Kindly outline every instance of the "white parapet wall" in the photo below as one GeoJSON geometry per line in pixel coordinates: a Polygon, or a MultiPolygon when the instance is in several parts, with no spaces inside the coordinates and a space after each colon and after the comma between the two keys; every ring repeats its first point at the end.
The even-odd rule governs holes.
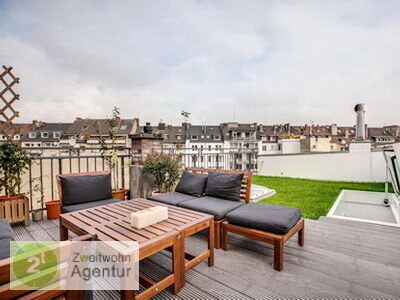
{"type": "Polygon", "coordinates": [[[282,154],[272,155],[258,155],[258,175],[300,178],[319,180],[359,182],[384,182],[386,179],[386,165],[382,151],[371,150],[371,143],[367,142],[356,142],[350,144],[349,151],[343,152],[313,153],[282,154]]]}

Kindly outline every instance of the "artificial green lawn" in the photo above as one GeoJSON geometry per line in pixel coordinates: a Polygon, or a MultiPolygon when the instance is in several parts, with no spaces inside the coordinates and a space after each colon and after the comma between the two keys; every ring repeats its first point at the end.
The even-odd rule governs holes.
{"type": "Polygon", "coordinates": [[[345,182],[319,181],[281,177],[253,176],[253,183],[267,187],[276,190],[277,194],[271,197],[261,200],[260,203],[267,203],[277,205],[296,207],[302,210],[304,218],[317,219],[321,216],[326,216],[342,189],[356,190],[375,191],[383,192],[385,189],[385,183],[361,183],[345,182]]]}

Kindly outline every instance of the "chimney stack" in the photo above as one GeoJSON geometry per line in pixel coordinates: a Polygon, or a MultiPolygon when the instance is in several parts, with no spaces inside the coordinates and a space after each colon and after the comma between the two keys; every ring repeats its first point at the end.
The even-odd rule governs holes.
{"type": "Polygon", "coordinates": [[[355,138],[358,140],[365,140],[366,136],[365,117],[365,105],[363,104],[357,104],[354,109],[357,114],[356,130],[356,134],[355,138]]]}
{"type": "Polygon", "coordinates": [[[332,124],[331,127],[331,134],[334,136],[336,136],[338,132],[337,124],[332,124]]]}

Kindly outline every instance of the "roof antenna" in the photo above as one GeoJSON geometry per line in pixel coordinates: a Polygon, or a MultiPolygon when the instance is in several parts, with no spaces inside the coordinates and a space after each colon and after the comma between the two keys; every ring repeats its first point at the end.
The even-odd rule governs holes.
{"type": "Polygon", "coordinates": [[[233,121],[236,122],[236,103],[234,100],[233,107],[233,121]]]}

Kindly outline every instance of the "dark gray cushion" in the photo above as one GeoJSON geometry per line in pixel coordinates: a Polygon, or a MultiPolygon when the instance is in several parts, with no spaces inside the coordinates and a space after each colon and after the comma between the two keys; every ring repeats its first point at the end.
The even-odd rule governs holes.
{"type": "Polygon", "coordinates": [[[177,185],[175,191],[178,192],[199,197],[203,196],[206,185],[207,179],[207,177],[189,172],[188,171],[184,171],[182,175],[180,180],[177,185]]]}
{"type": "Polygon", "coordinates": [[[281,206],[258,203],[249,203],[227,214],[226,219],[231,224],[247,227],[277,234],[285,234],[294,226],[301,216],[301,211],[296,208],[281,206]]]}
{"type": "Polygon", "coordinates": [[[0,219],[0,239],[8,238],[12,238],[13,236],[13,234],[11,226],[9,221],[5,219],[0,219]]]}
{"type": "Polygon", "coordinates": [[[91,208],[103,205],[105,205],[113,203],[119,202],[122,200],[114,199],[104,199],[106,200],[94,201],[90,202],[82,203],[71,205],[67,205],[62,207],[61,210],[62,213],[67,213],[85,209],[91,208]]]}
{"type": "Polygon", "coordinates": [[[244,174],[233,174],[213,172],[209,172],[207,183],[205,191],[205,195],[208,196],[234,201],[240,201],[240,191],[244,174]]]}
{"type": "Polygon", "coordinates": [[[175,205],[175,206],[182,202],[194,199],[198,198],[197,197],[177,192],[172,192],[170,193],[164,193],[159,195],[149,196],[148,195],[147,199],[167,204],[171,205],[175,205]]]}
{"type": "Polygon", "coordinates": [[[96,201],[113,198],[112,195],[111,177],[110,174],[104,174],[100,175],[95,175],[73,176],[60,176],[62,188],[63,200],[63,205],[69,205],[89,202],[96,201]]]}
{"type": "Polygon", "coordinates": [[[184,208],[190,209],[208,214],[214,215],[214,220],[220,220],[225,218],[226,214],[237,208],[241,207],[244,203],[226,200],[221,199],[207,196],[201,198],[197,198],[193,200],[183,202],[177,205],[184,208]]]}
{"type": "Polygon", "coordinates": [[[5,259],[10,257],[10,242],[15,240],[13,239],[15,238],[3,238],[5,239],[0,239],[0,260],[5,259]]]}

